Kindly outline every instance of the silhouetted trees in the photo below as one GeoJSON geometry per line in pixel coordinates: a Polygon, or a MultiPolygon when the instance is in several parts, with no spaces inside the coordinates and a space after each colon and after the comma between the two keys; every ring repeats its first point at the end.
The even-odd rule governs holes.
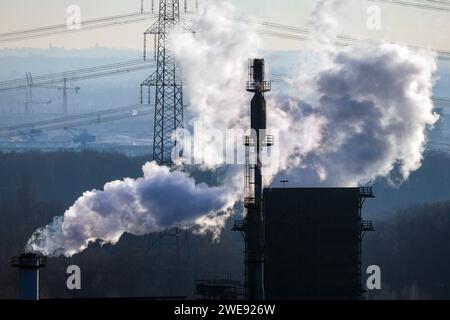
{"type": "Polygon", "coordinates": [[[450,232],[450,202],[446,201],[398,210],[389,220],[381,221],[376,223],[376,232],[367,235],[365,245],[365,263],[379,265],[382,271],[383,291],[372,293],[371,297],[389,298],[450,299],[450,244],[448,240],[450,232]]]}

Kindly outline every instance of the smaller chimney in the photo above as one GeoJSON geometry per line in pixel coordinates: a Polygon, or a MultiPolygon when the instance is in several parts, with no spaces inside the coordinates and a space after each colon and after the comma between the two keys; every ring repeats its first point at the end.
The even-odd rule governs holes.
{"type": "Polygon", "coordinates": [[[19,256],[16,256],[11,259],[11,266],[19,269],[19,300],[39,300],[39,269],[45,267],[47,263],[47,257],[33,253],[24,253],[19,256]]]}

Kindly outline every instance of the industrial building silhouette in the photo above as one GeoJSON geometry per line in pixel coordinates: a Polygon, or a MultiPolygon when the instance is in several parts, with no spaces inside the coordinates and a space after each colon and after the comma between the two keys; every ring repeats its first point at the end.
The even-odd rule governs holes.
{"type": "Polygon", "coordinates": [[[251,103],[251,128],[255,134],[244,138],[247,154],[256,154],[254,163],[247,157],[245,176],[246,192],[244,203],[246,210],[245,219],[236,221],[233,230],[241,232],[245,243],[245,295],[248,300],[307,299],[361,299],[363,291],[361,284],[361,242],[366,231],[373,231],[372,222],[362,220],[362,209],[365,199],[375,197],[371,188],[267,188],[263,190],[262,175],[262,153],[264,149],[272,147],[274,138],[266,134],[267,104],[263,94],[271,90],[270,82],[265,80],[265,63],[263,59],[254,59],[249,62],[249,79],[246,90],[254,93],[251,103]]]}
{"type": "Polygon", "coordinates": [[[373,197],[372,188],[272,188],[264,190],[263,201],[264,224],[265,228],[264,255],[264,278],[265,300],[282,299],[361,299],[363,291],[361,284],[361,243],[364,232],[373,230],[371,222],[362,220],[361,211],[364,199],[373,197]]]}

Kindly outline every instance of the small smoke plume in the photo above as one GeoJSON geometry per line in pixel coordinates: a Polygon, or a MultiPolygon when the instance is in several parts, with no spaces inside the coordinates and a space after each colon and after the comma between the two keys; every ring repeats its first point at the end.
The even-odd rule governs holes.
{"type": "Polygon", "coordinates": [[[341,7],[344,1],[326,0],[318,0],[312,12],[308,23],[311,35],[311,42],[308,44],[310,49],[315,49],[333,50],[333,43],[337,37],[338,23],[335,18],[334,15],[337,9],[341,7]]]}
{"type": "Polygon", "coordinates": [[[228,216],[227,212],[232,208],[238,196],[231,184],[227,187],[209,187],[205,185],[196,185],[194,180],[181,171],[171,171],[166,167],[161,167],[154,163],[147,163],[143,168],[144,177],[136,179],[127,179],[107,183],[102,191],[95,190],[86,192],[65,212],[64,216],[55,218],[53,223],[36,231],[27,243],[27,251],[40,252],[47,255],[54,256],[60,255],[71,256],[86,249],[89,243],[99,240],[103,243],[116,244],[124,232],[136,235],[142,235],[178,227],[193,227],[200,232],[212,232],[215,236],[219,235],[223,222],[228,216]]]}

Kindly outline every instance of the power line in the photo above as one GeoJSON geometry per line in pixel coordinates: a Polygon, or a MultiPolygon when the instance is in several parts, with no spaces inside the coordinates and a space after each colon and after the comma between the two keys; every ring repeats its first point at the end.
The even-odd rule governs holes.
{"type": "Polygon", "coordinates": [[[130,118],[139,117],[152,114],[153,106],[137,104],[128,106],[120,107],[98,111],[69,116],[38,121],[0,128],[0,138],[4,138],[27,135],[34,135],[38,134],[42,131],[49,131],[65,129],[113,121],[130,118]]]}
{"type": "MultiPolygon", "coordinates": [[[[274,83],[285,83],[292,79],[291,78],[288,74],[277,72],[270,72],[271,80],[274,83]]],[[[450,107],[450,98],[435,96],[431,97],[431,98],[434,104],[439,106],[446,107],[450,107]]]]}
{"type": "MultiPolygon", "coordinates": [[[[249,25],[258,25],[269,30],[259,30],[258,33],[262,35],[281,39],[297,41],[302,41],[302,42],[310,40],[312,35],[309,29],[304,27],[294,26],[270,22],[268,21],[254,22],[243,17],[235,16],[234,19],[249,25]]],[[[341,34],[336,37],[335,46],[348,46],[354,44],[373,44],[379,41],[372,39],[356,38],[353,36],[345,34],[341,34]]],[[[431,48],[432,51],[440,55],[441,58],[446,59],[450,59],[450,51],[446,50],[431,48]]],[[[187,20],[191,22],[197,22],[199,21],[195,18],[184,17],[183,20],[187,20]]],[[[414,45],[406,45],[412,49],[426,49],[422,47],[414,45]]]]}
{"type": "MultiPolygon", "coordinates": [[[[137,104],[134,105],[119,107],[81,114],[26,123],[0,128],[0,138],[4,138],[27,135],[36,135],[43,131],[49,131],[66,129],[114,121],[145,116],[153,114],[153,106],[147,105],[137,104]]],[[[286,82],[290,77],[286,74],[278,72],[272,72],[271,77],[273,82],[276,83],[286,82]]],[[[450,107],[450,98],[438,97],[432,97],[433,102],[444,107],[450,107]]]]}
{"type": "MultiPolygon", "coordinates": [[[[67,24],[57,24],[59,25],[54,25],[25,29],[15,31],[0,33],[0,37],[7,37],[12,36],[32,33],[36,32],[49,31],[53,31],[59,29],[64,29],[68,30],[67,24]]],[[[119,15],[110,16],[85,20],[81,22],[81,27],[89,25],[95,23],[127,18],[131,17],[142,16],[147,16],[151,13],[145,12],[147,13],[131,13],[119,15]]]]}
{"type": "MultiPolygon", "coordinates": [[[[151,12],[146,12],[140,13],[132,13],[121,15],[111,16],[82,21],[80,28],[77,29],[67,28],[67,25],[63,24],[54,25],[8,32],[0,34],[0,43],[3,43],[21,40],[62,34],[67,33],[76,33],[86,31],[95,30],[103,28],[112,27],[137,23],[148,22],[149,18],[157,19],[158,15],[151,12]]],[[[192,13],[189,9],[186,13],[192,13]]]]}
{"type": "Polygon", "coordinates": [[[34,128],[60,122],[68,122],[81,119],[101,116],[106,114],[122,112],[126,112],[143,108],[148,108],[148,105],[135,104],[133,105],[118,107],[107,109],[91,112],[50,119],[42,120],[23,124],[19,124],[0,128],[0,132],[15,130],[19,129],[34,128]]]}
{"type": "MultiPolygon", "coordinates": [[[[88,20],[83,23],[81,29],[69,30],[65,24],[23,30],[0,34],[0,43],[5,42],[45,36],[49,36],[69,32],[76,32],[85,31],[121,25],[148,21],[148,17],[157,18],[159,15],[148,12],[140,13],[132,13],[121,15],[88,20]]],[[[288,40],[301,41],[305,41],[309,40],[310,32],[307,28],[285,25],[264,21],[259,24],[263,27],[272,30],[264,30],[260,32],[263,35],[288,40]],[[274,30],[291,32],[303,35],[301,36],[283,32],[272,32],[274,30]]],[[[338,35],[336,45],[345,46],[354,43],[372,43],[376,40],[368,39],[358,39],[349,35],[338,35]]],[[[450,50],[432,49],[444,58],[450,58],[450,50]]],[[[383,0],[377,0],[383,2],[406,5],[412,3],[405,1],[383,0]]],[[[249,20],[242,17],[234,17],[238,20],[250,24],[249,20]]],[[[182,18],[185,20],[198,21],[194,18],[182,18]]],[[[409,47],[419,49],[419,46],[409,45],[409,47]]],[[[193,13],[192,11],[187,11],[188,14],[193,13]]],[[[444,10],[450,11],[450,7],[444,10]]]]}
{"type": "MultiPolygon", "coordinates": [[[[107,69],[112,69],[120,67],[129,66],[137,64],[144,63],[143,59],[139,59],[135,60],[132,60],[115,63],[97,66],[78,69],[65,71],[63,72],[51,73],[37,76],[33,76],[33,80],[45,80],[49,78],[58,78],[66,76],[71,76],[75,74],[88,73],[102,70],[107,69]]],[[[26,82],[26,78],[20,78],[18,79],[0,81],[0,87],[17,84],[21,84],[26,82]]]]}
{"type": "Polygon", "coordinates": [[[396,0],[370,0],[368,1],[375,2],[379,2],[383,3],[392,4],[405,7],[410,7],[429,10],[446,12],[450,12],[450,8],[436,5],[434,5],[438,3],[447,5],[450,4],[450,3],[446,2],[438,1],[428,1],[421,3],[408,1],[396,0]]]}
{"type": "Polygon", "coordinates": [[[68,28],[66,24],[62,24],[26,29],[4,33],[0,34],[0,43],[26,39],[59,34],[62,33],[70,33],[86,31],[96,29],[140,22],[146,21],[150,18],[156,18],[157,15],[149,12],[139,13],[131,13],[125,14],[92,19],[82,21],[79,29],[72,28],[68,28]]]}
{"type": "MultiPolygon", "coordinates": [[[[32,87],[45,87],[64,82],[65,80],[70,81],[77,81],[93,79],[103,77],[116,75],[134,72],[151,69],[155,67],[155,63],[144,62],[142,59],[135,62],[112,64],[104,66],[74,70],[66,72],[44,75],[33,77],[32,87]]],[[[22,79],[0,82],[0,92],[22,89],[29,87],[31,85],[22,79]]]]}
{"type": "Polygon", "coordinates": [[[432,99],[434,103],[440,106],[445,107],[450,107],[450,98],[438,97],[433,97],[432,99]]]}
{"type": "Polygon", "coordinates": [[[427,3],[432,3],[441,4],[445,6],[450,6],[450,2],[449,1],[441,0],[423,0],[421,1],[427,3]]]}

